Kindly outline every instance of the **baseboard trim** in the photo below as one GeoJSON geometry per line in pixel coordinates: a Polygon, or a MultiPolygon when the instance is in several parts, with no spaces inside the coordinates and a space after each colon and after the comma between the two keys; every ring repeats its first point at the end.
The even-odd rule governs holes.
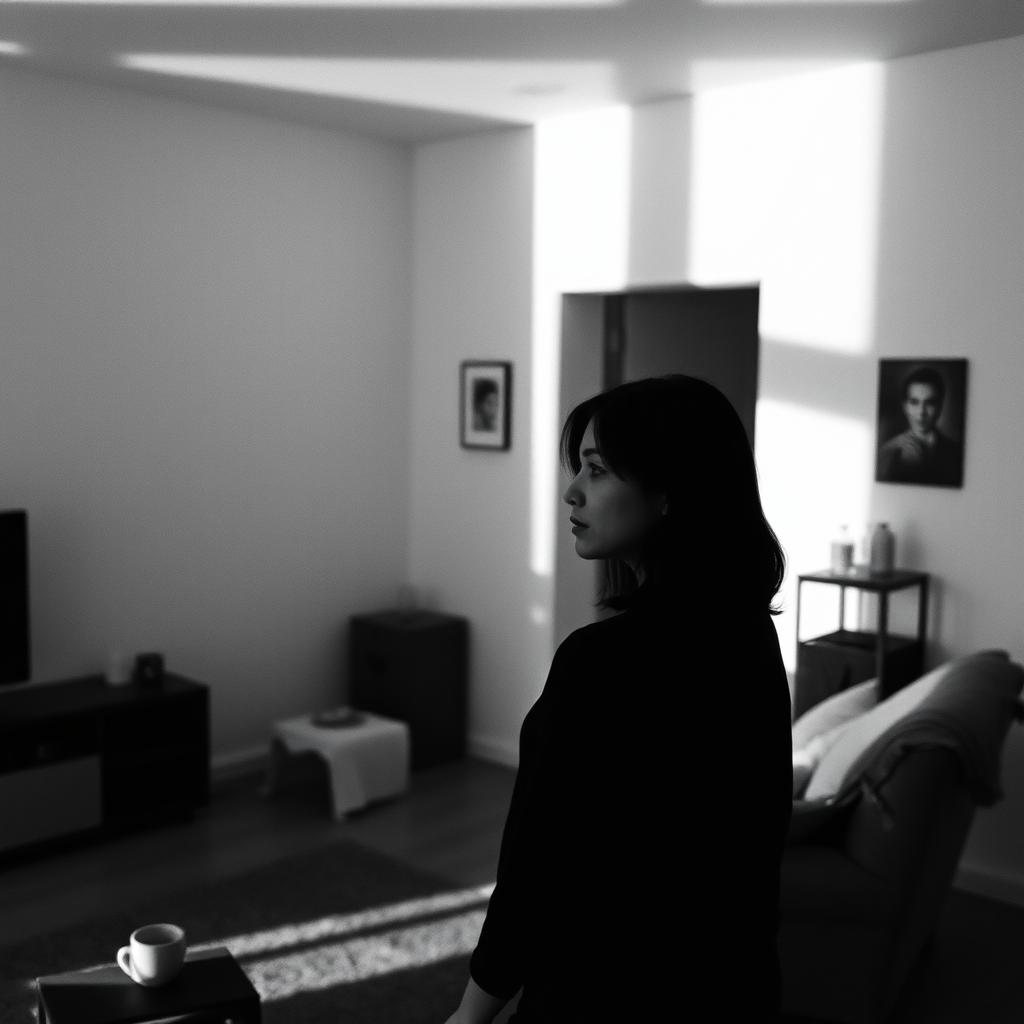
{"type": "Polygon", "coordinates": [[[469,737],[468,747],[470,755],[479,759],[514,768],[518,767],[518,749],[516,744],[477,734],[469,737]]]}
{"type": "MultiPolygon", "coordinates": [[[[264,774],[268,752],[267,746],[255,746],[227,752],[214,756],[211,760],[211,784],[214,788],[232,783],[242,778],[264,774]]],[[[518,748],[514,743],[476,735],[468,739],[468,753],[475,758],[513,768],[518,767],[518,748]]]]}
{"type": "Polygon", "coordinates": [[[1024,908],[1024,876],[996,871],[974,865],[961,863],[954,879],[955,888],[984,897],[1024,908]]]}

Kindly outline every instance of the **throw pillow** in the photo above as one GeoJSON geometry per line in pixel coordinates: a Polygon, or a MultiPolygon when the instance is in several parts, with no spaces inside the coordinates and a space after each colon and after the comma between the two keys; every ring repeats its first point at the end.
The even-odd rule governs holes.
{"type": "Polygon", "coordinates": [[[852,720],[858,717],[877,703],[877,679],[870,679],[839,692],[807,710],[792,726],[793,762],[793,799],[800,797],[824,755],[829,750],[852,720]]]}
{"type": "Polygon", "coordinates": [[[853,720],[823,755],[809,781],[803,795],[809,801],[836,795],[845,781],[849,769],[866,749],[894,723],[917,707],[950,673],[979,658],[1009,657],[1006,651],[986,650],[943,663],[853,720]]]}
{"type": "Polygon", "coordinates": [[[792,727],[793,750],[801,748],[817,737],[853,719],[878,703],[877,680],[873,678],[844,689],[811,707],[795,721],[792,727]]]}
{"type": "Polygon", "coordinates": [[[849,725],[849,722],[841,722],[824,733],[814,737],[797,750],[795,746],[792,755],[793,767],[793,799],[800,797],[821,760],[827,752],[849,725]]]}

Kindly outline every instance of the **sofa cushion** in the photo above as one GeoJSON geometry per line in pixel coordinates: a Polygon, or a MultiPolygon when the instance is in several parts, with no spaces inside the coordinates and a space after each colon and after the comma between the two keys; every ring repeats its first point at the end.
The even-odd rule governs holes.
{"type": "Polygon", "coordinates": [[[805,746],[812,740],[853,719],[877,704],[878,700],[877,680],[873,678],[842,690],[811,707],[795,721],[792,727],[793,749],[797,750],[805,746]]]}
{"type": "MultiPolygon", "coordinates": [[[[814,800],[835,795],[852,783],[867,769],[866,755],[873,752],[874,745],[892,737],[890,731],[903,726],[904,721],[923,721],[920,717],[908,718],[939,688],[945,688],[956,702],[956,689],[978,673],[984,674],[994,666],[1010,667],[1007,651],[986,650],[946,662],[924,675],[849,723],[820,760],[804,792],[806,800],[814,800]]],[[[933,729],[928,739],[936,741],[933,729]]],[[[948,724],[955,724],[951,717],[948,724]]]]}
{"type": "Polygon", "coordinates": [[[843,722],[822,734],[815,737],[798,749],[794,747],[792,754],[792,774],[793,780],[792,795],[795,800],[802,797],[811,778],[824,755],[838,739],[849,723],[843,722]]]}
{"type": "Polygon", "coordinates": [[[793,798],[799,798],[824,755],[838,739],[848,724],[877,703],[877,679],[871,679],[845,689],[810,708],[792,726],[793,766],[793,798]]]}

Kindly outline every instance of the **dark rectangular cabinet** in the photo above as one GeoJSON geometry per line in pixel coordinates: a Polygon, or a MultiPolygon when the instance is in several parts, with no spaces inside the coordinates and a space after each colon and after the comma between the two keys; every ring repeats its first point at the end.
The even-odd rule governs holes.
{"type": "Polygon", "coordinates": [[[349,636],[350,679],[350,703],[357,708],[408,723],[410,733],[412,770],[425,768],[465,756],[467,739],[467,684],[468,622],[462,617],[426,611],[385,611],[351,616],[349,636]]]}
{"type": "Polygon", "coordinates": [[[168,673],[159,685],[108,685],[99,675],[53,683],[37,684],[0,694],[0,855],[23,853],[47,844],[190,816],[209,801],[209,691],[206,685],[168,673]]]}

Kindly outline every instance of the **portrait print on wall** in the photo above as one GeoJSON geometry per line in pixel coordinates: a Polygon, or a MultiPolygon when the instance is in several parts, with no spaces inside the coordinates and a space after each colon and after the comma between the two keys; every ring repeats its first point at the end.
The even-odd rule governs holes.
{"type": "Polygon", "coordinates": [[[460,391],[461,397],[461,443],[464,448],[507,450],[510,446],[511,400],[511,363],[495,361],[464,361],[461,365],[460,391]]]}
{"type": "Polygon", "coordinates": [[[962,488],[965,450],[967,359],[881,359],[879,366],[876,481],[962,488]]]}

